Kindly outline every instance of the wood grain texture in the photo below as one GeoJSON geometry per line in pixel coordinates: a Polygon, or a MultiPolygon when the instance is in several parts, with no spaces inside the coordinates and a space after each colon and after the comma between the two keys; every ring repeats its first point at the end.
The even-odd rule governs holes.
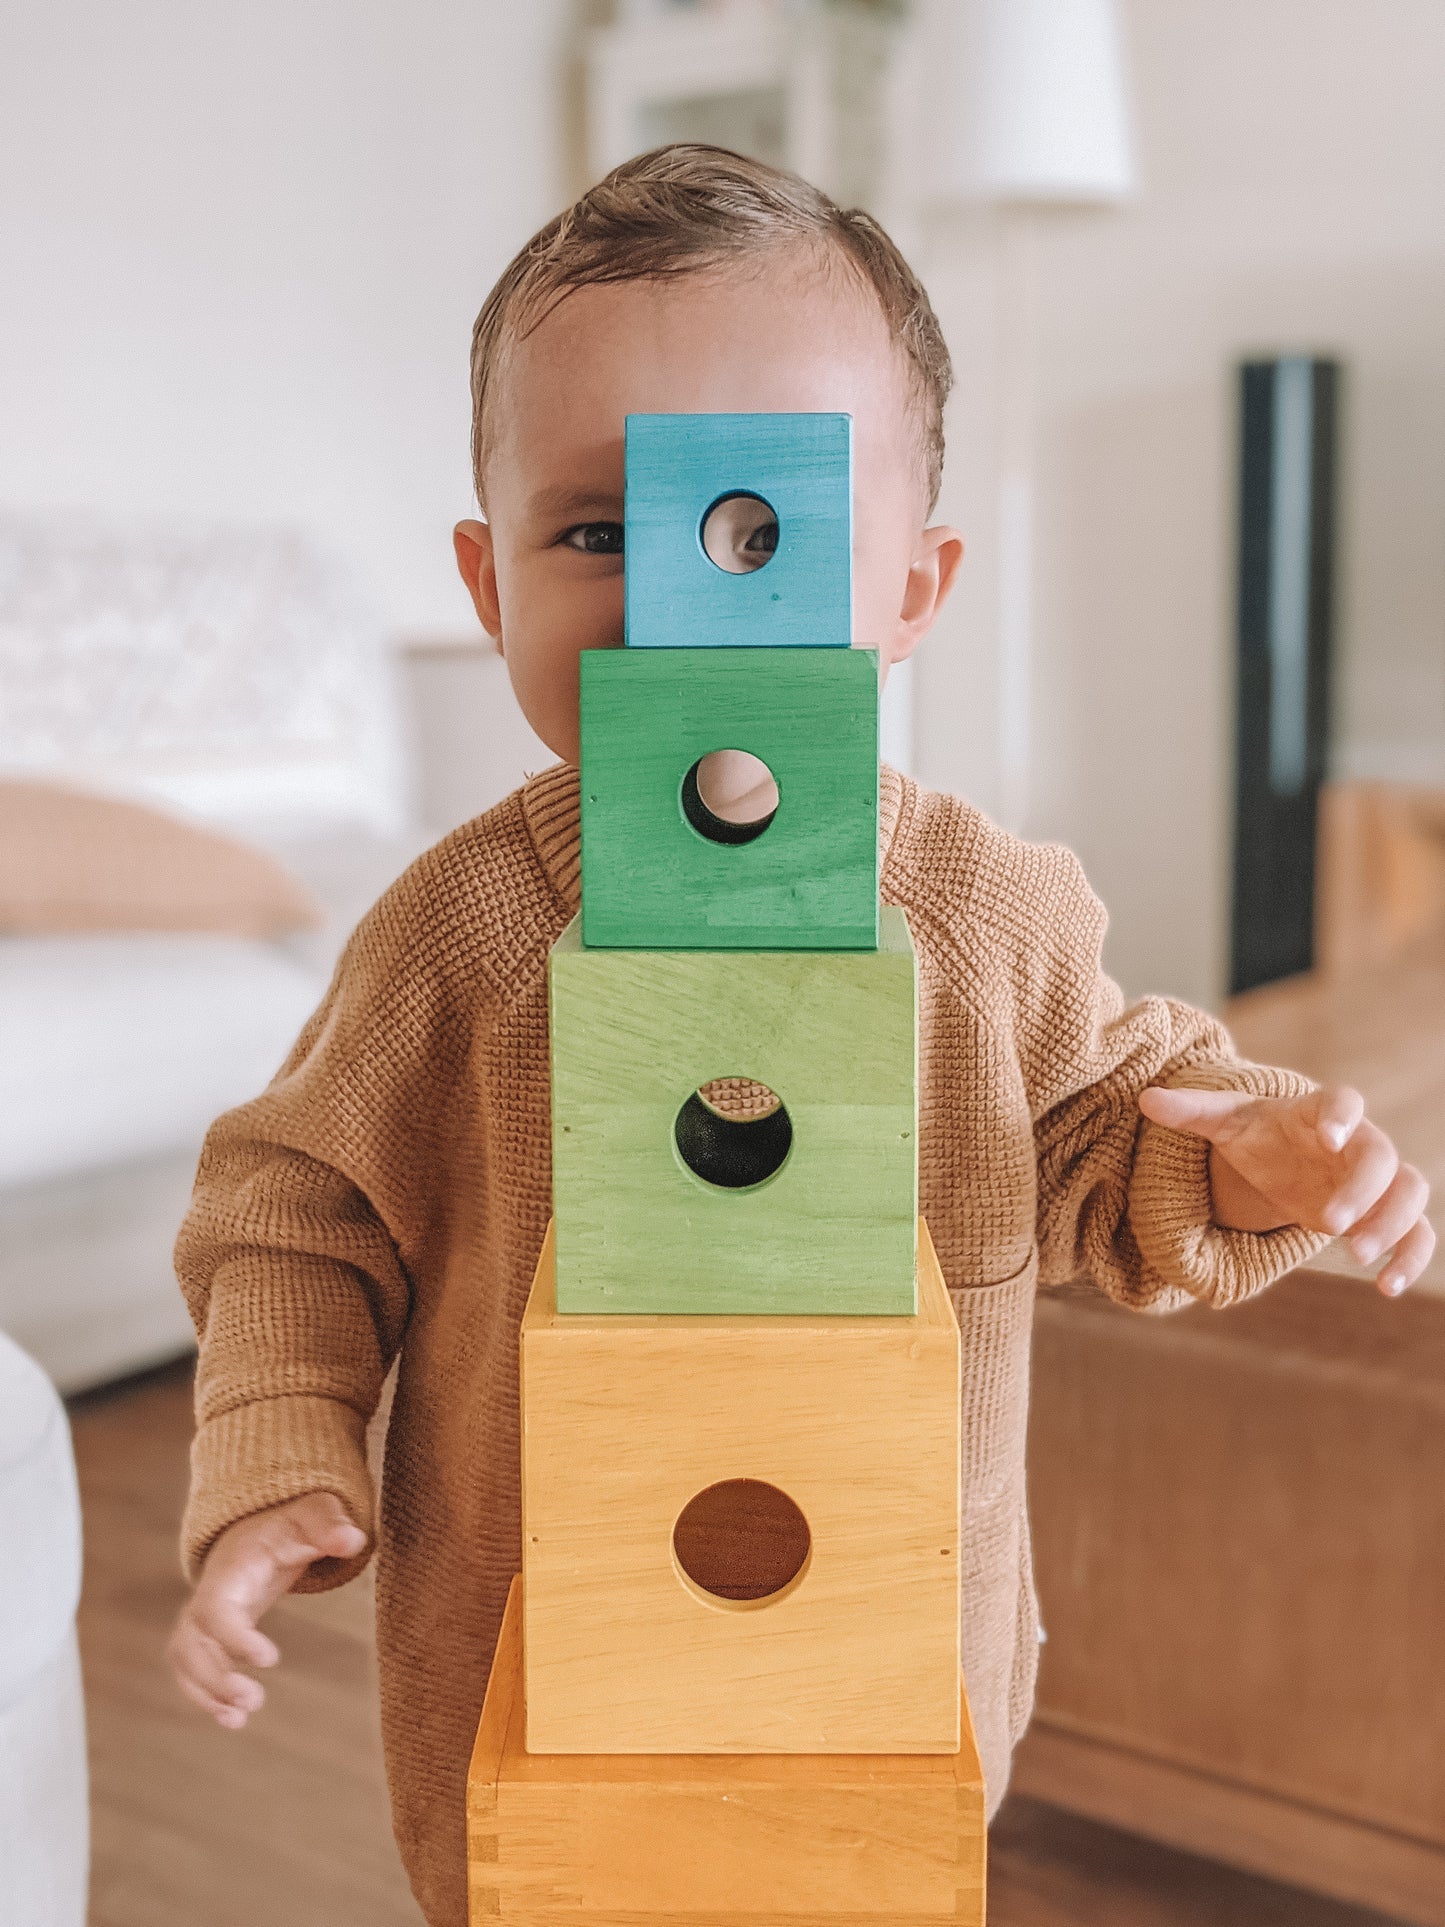
{"type": "MultiPolygon", "coordinates": [[[[1044,1626],[1038,1706],[1045,1728],[1114,1761],[1119,1783],[1152,1787],[1129,1818],[1140,1830],[1445,1927],[1445,1494],[1438,1471],[1445,1458],[1445,1303],[1419,1292],[1395,1304],[1358,1282],[1303,1272],[1225,1314],[1200,1307],[1154,1322],[1087,1298],[1041,1299],[1037,1313],[1029,1468],[1035,1551],[1044,1626]],[[1435,1879],[1437,1912],[1410,1913],[1435,1879]],[[1253,1834],[1272,1846],[1250,1855],[1253,1834]]],[[[1099,1770],[1070,1781],[1062,1770],[1021,1782],[1030,1791],[1119,1823],[1123,1807],[1098,1808],[1099,1770]]]]}
{"type": "Polygon", "coordinates": [[[983,1927],[986,1842],[982,1777],[966,1714],[955,1751],[929,1756],[654,1755],[550,1756],[523,1747],[526,1713],[520,1691],[524,1595],[514,1582],[469,1774],[468,1801],[471,1908],[474,1924],[501,1916],[529,1927],[586,1919],[590,1927],[659,1927],[667,1921],[714,1927],[786,1917],[793,1927],[820,1927],[841,1917],[856,1923],[965,1922],[983,1927]]]}
{"type": "MultiPolygon", "coordinates": [[[[988,1915],[990,1927],[1399,1927],[1398,1917],[1376,1909],[1332,1900],[1268,1877],[1217,1864],[1207,1846],[1185,1851],[1139,1836],[1137,1821],[1147,1816],[1158,1790],[1140,1786],[1124,1804],[1121,1818],[1107,1825],[1011,1791],[990,1829],[988,1915]]],[[[1075,1770],[1089,1771],[1091,1763],[1079,1762],[1075,1770]]]]}
{"type": "Polygon", "coordinates": [[[874,948],[878,939],[878,657],[875,651],[709,651],[681,648],[638,651],[593,648],[581,655],[581,799],[583,935],[587,945],[644,948],[874,948]],[[714,843],[687,821],[682,804],[683,779],[700,757],[722,748],[746,749],[767,764],[779,788],[779,807],[765,830],[747,843],[714,843]]]}
{"type": "Polygon", "coordinates": [[[1316,899],[1316,962],[1323,974],[1348,974],[1390,963],[1422,938],[1445,932],[1445,788],[1372,782],[1337,782],[1324,785],[1319,798],[1316,899]]]}
{"type": "Polygon", "coordinates": [[[267,1705],[242,1733],[223,1731],[182,1697],[165,1664],[164,1643],[186,1593],[176,1552],[193,1423],[190,1363],[118,1388],[90,1394],[71,1405],[85,1529],[85,1584],[80,1619],[90,1747],[93,1840],[90,1927],[332,1927],[423,1927],[392,1839],[381,1748],[370,1576],[335,1592],[283,1598],[265,1621],[284,1657],[266,1680],[267,1705]]]}
{"type": "Polygon", "coordinates": [[[852,420],[846,413],[630,415],[626,421],[625,542],[626,644],[631,647],[848,646],[851,638],[852,494],[852,420]],[[702,547],[701,527],[708,508],[729,494],[756,494],[770,505],[778,519],[778,548],[766,565],[751,574],[733,575],[713,564],[702,547]]]}
{"type": "Polygon", "coordinates": [[[1184,1767],[1069,1732],[1038,1720],[1017,1750],[1012,1784],[1019,1792],[1115,1825],[1292,1885],[1320,1890],[1338,1899],[1387,1911],[1391,1918],[1427,1927],[1445,1924],[1445,1849],[1184,1767]]]}
{"type": "Polygon", "coordinates": [[[879,950],[848,953],[584,950],[575,919],[551,952],[550,987],[553,1171],[558,1303],[565,1312],[909,1315],[914,1310],[917,1186],[916,965],[905,917],[892,906],[882,912],[879,950]],[[728,1077],[754,1079],[779,1095],[792,1123],[787,1161],[765,1183],[737,1191],[706,1183],[681,1161],[673,1134],[678,1111],[699,1087],[728,1077]]]}
{"type": "Polygon", "coordinates": [[[919,1227],[919,1312],[909,1319],[576,1317],[557,1313],[548,1234],[522,1327],[523,1524],[530,1748],[548,1753],[953,1752],[959,1739],[959,1332],[925,1228],[919,1227]],[[725,1479],[759,1479],[787,1494],[804,1513],[813,1539],[808,1563],[790,1590],[763,1601],[738,1603],[702,1596],[675,1567],[671,1543],[675,1521],[697,1493],[725,1479]]]}
{"type": "MultiPolygon", "coordinates": [[[[1439,1250],[1424,1278],[1401,1302],[1384,1301],[1338,1245],[1302,1272],[1225,1315],[1199,1307],[1156,1322],[1082,1298],[1043,1298],[1038,1309],[1030,1450],[1034,1539],[1045,1627],[1038,1719],[1017,1758],[1016,1785],[1088,1815],[1436,1927],[1445,1927],[1445,1519],[1438,1468],[1445,1457],[1445,1267],[1439,1250]]],[[[1372,1115],[1434,1183],[1431,1213],[1445,1231],[1445,937],[1436,934],[1375,969],[1291,979],[1234,998],[1224,1014],[1244,1054],[1359,1087],[1372,1115]]]]}

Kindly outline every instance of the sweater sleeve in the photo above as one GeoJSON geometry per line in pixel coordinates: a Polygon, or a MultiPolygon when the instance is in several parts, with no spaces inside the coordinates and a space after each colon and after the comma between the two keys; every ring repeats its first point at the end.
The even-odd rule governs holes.
{"type": "Polygon", "coordinates": [[[1251,1296],[1322,1249],[1328,1240],[1294,1225],[1258,1235],[1214,1224],[1207,1141],[1151,1123],[1138,1111],[1138,1094],[1149,1084],[1241,1090],[1260,1096],[1293,1096],[1312,1088],[1303,1076],[1242,1061],[1219,1021],[1182,1003],[1156,996],[1128,1005],[1100,963],[1107,918],[1071,852],[1051,847],[1028,850],[1032,931],[1015,956],[1018,1041],[1033,1122],[1038,1180],[1037,1221],[1041,1280],[1052,1284],[1087,1276],[1114,1300],[1138,1309],[1168,1311],[1194,1300],[1222,1307],[1251,1296]]]}
{"type": "Polygon", "coordinates": [[[364,1437],[412,1309],[412,1278],[406,1255],[426,1240],[445,1190],[446,1110],[466,1081],[455,1075],[463,1046],[440,976],[426,971],[426,933],[396,894],[373,909],[350,941],[326,997],[267,1091],[213,1124],[202,1152],[192,1205],[179,1233],[175,1265],[200,1340],[190,1492],[182,1530],[182,1560],[191,1577],[226,1527],[264,1508],[314,1492],[332,1492],[367,1535],[367,1548],[351,1562],[317,1561],[297,1590],[318,1590],[345,1582],[365,1564],[373,1546],[375,1505],[364,1437]]]}
{"type": "Polygon", "coordinates": [[[367,1535],[366,1551],[350,1562],[318,1561],[298,1589],[319,1589],[348,1580],[369,1558],[374,1534],[374,1500],[365,1447],[365,1431],[405,1325],[410,1294],[398,1252],[364,1196],[338,1171],[275,1140],[249,1105],[219,1120],[207,1139],[191,1210],[177,1240],[177,1268],[200,1343],[190,1490],[182,1531],[183,1562],[193,1579],[213,1542],[229,1525],[257,1511],[314,1492],[331,1491],[367,1535]]]}

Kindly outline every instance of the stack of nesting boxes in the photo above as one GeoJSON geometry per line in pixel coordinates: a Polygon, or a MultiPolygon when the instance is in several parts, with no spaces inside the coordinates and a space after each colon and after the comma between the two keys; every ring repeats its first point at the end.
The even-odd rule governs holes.
{"type": "Polygon", "coordinates": [[[626,646],[581,656],[582,913],[553,948],[550,987],[555,1211],[521,1331],[524,1573],[513,1589],[468,1781],[472,1916],[535,1923],[917,1921],[983,1921],[983,1788],[959,1677],[959,1334],[917,1204],[917,967],[905,917],[878,900],[878,656],[851,646],[852,446],[847,415],[634,415],[626,424],[626,646]],[[730,809],[708,786],[713,751],[755,757],[764,809],[730,809]]]}

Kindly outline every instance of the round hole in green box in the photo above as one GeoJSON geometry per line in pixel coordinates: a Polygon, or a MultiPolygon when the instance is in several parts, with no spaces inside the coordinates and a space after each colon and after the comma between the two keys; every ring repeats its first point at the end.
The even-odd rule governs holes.
{"type": "Polygon", "coordinates": [[[780,792],[768,764],[749,752],[733,748],[714,750],[694,762],[684,776],[679,797],[683,816],[696,833],[709,841],[727,846],[752,842],[767,830],[777,813],[780,792]]]}
{"type": "Polygon", "coordinates": [[[672,1547],[678,1571],[706,1599],[735,1606],[768,1603],[795,1589],[805,1573],[811,1554],[811,1533],[804,1513],[790,1496],[769,1482],[751,1478],[735,1478],[714,1483],[696,1494],[681,1511],[673,1528],[672,1547]]]}
{"type": "Polygon", "coordinates": [[[684,1165],[706,1184],[725,1189],[749,1189],[767,1181],[781,1169],[792,1147],[793,1127],[785,1105],[770,1088],[746,1077],[716,1078],[692,1093],[678,1111],[674,1124],[675,1147],[684,1165]]]}

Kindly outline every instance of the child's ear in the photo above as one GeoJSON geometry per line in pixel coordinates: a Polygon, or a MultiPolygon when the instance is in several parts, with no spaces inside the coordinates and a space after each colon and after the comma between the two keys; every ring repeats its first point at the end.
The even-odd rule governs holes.
{"type": "Polygon", "coordinates": [[[895,629],[890,662],[906,660],[929,630],[952,589],[964,556],[964,539],[959,531],[943,524],[924,529],[916,544],[895,629]]]}
{"type": "Polygon", "coordinates": [[[465,520],[456,525],[454,532],[454,548],[460,574],[468,590],[483,628],[495,643],[498,654],[503,653],[501,616],[497,588],[492,532],[487,523],[477,520],[465,520]]]}

